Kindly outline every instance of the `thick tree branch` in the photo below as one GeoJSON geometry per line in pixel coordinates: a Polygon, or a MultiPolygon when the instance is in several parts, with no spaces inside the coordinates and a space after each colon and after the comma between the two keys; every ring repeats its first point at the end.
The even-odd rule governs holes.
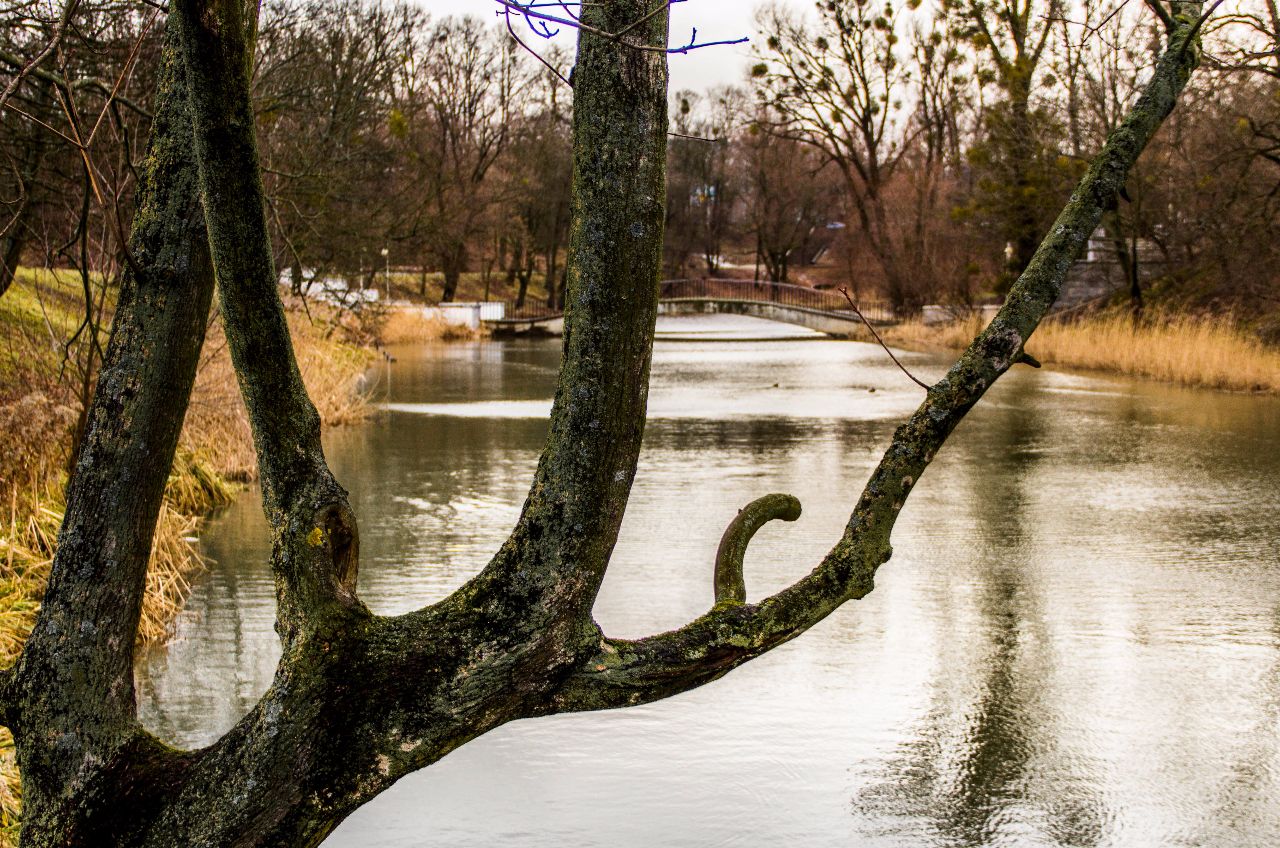
{"type": "Polygon", "coordinates": [[[908,495],[952,431],[995,381],[1013,365],[1026,360],[1023,346],[1058,296],[1066,274],[1124,185],[1128,172],[1171,111],[1198,62],[1199,49],[1185,49],[1194,38],[1201,4],[1182,4],[1195,7],[1193,14],[1181,16],[1142,96],[1107,141],[993,321],[935,386],[910,420],[899,429],[856,506],[843,537],[815,570],[792,586],[756,605],[720,605],[680,630],[636,641],[601,639],[599,650],[572,675],[544,708],[547,713],[608,708],[661,699],[705,683],[807,630],[848,600],[864,597],[872,589],[875,572],[891,556],[890,533],[908,495]]]}
{"type": "Polygon", "coordinates": [[[186,86],[171,30],[163,50],[156,114],[129,245],[139,265],[126,271],[116,309],[112,334],[90,409],[83,445],[68,489],[66,514],[41,612],[8,690],[14,702],[6,714],[16,732],[24,792],[24,834],[44,834],[46,842],[33,835],[31,844],[74,844],[62,839],[87,812],[75,811],[75,794],[119,760],[120,753],[140,740],[134,719],[133,652],[153,532],[196,371],[213,289],[213,275],[197,191],[186,86]]]}
{"type": "Polygon", "coordinates": [[[631,42],[665,45],[668,15],[665,7],[629,33],[627,44],[595,35],[592,28],[615,31],[652,11],[649,0],[613,0],[584,7],[576,74],[574,121],[574,189],[568,267],[563,363],[551,417],[549,436],[517,528],[487,569],[465,590],[497,617],[514,608],[530,619],[587,618],[615,543],[635,473],[645,421],[665,214],[666,104],[667,63],[664,53],[634,50],[631,42]]]}
{"type": "Polygon", "coordinates": [[[246,26],[242,0],[182,0],[171,7],[182,37],[184,59],[192,91],[192,117],[202,196],[228,342],[251,421],[263,487],[264,508],[276,534],[272,561],[280,596],[279,618],[286,639],[307,623],[346,613],[368,614],[355,596],[358,531],[344,491],[329,472],[320,441],[320,420],[299,373],[277,284],[268,234],[250,96],[250,28],[246,26]]]}

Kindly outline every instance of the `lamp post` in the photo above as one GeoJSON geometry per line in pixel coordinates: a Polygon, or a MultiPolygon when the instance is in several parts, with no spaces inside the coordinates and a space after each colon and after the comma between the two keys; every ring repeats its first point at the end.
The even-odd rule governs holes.
{"type": "Polygon", "coordinates": [[[384,283],[386,303],[390,304],[390,281],[389,258],[389,248],[385,247],[381,249],[381,254],[384,259],[385,273],[384,283]]]}

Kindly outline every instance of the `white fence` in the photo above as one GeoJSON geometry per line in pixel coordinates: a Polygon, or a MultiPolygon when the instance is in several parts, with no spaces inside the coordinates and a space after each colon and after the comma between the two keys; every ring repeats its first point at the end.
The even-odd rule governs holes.
{"type": "Polygon", "coordinates": [[[505,317],[505,304],[500,302],[451,302],[424,308],[424,314],[437,317],[452,325],[465,326],[471,329],[479,329],[482,322],[501,320],[505,317]]]}

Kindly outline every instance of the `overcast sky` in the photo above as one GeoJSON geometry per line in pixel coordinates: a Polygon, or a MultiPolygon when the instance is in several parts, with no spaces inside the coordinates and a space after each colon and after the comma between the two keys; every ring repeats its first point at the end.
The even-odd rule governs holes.
{"type": "MultiPolygon", "coordinates": [[[[697,26],[699,41],[735,39],[744,36],[756,38],[753,24],[755,10],[764,0],[688,0],[673,7],[671,38],[672,44],[687,43],[693,26],[697,26]]],[[[715,85],[743,82],[750,62],[752,44],[730,47],[711,47],[685,55],[673,55],[670,60],[672,91],[688,88],[702,90],[715,85]]],[[[492,19],[498,5],[491,0],[416,0],[432,15],[470,14],[486,19],[492,19]]],[[[812,0],[779,0],[780,4],[806,10],[812,6],[812,0]]],[[[572,34],[564,32],[558,38],[571,49],[574,43],[572,34]]],[[[536,39],[524,39],[533,46],[536,39]]]]}

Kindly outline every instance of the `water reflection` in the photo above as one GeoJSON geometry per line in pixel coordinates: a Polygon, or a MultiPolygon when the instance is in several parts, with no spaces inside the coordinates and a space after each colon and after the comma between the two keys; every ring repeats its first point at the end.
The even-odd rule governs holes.
{"type": "MultiPolygon", "coordinates": [[[[782,841],[809,846],[1258,846],[1280,844],[1280,494],[1280,458],[1274,448],[1280,409],[1275,400],[1191,392],[1101,377],[1020,370],[1001,384],[961,428],[917,488],[895,535],[895,555],[870,597],[841,611],[805,637],[704,690],[638,710],[526,722],[500,729],[399,785],[345,822],[326,845],[558,846],[751,845],[782,841]]],[[[763,530],[747,559],[749,593],[759,598],[811,569],[836,537],[893,427],[920,395],[870,346],[824,341],[725,342],[724,325],[683,324],[673,330],[704,341],[658,342],[649,429],[636,490],[596,612],[606,631],[633,637],[680,625],[710,603],[710,567],[719,534],[740,505],[767,491],[791,491],[806,504],[799,523],[763,530]]],[[[327,449],[362,521],[361,593],[378,612],[400,612],[444,596],[484,564],[518,514],[546,427],[528,412],[552,396],[559,352],[554,342],[512,342],[403,352],[388,374],[393,409],[368,426],[330,433],[327,449]]],[[[229,726],[269,683],[276,656],[265,526],[253,497],[245,497],[209,528],[203,544],[218,563],[197,589],[170,650],[147,657],[139,670],[146,723],[179,745],[202,744],[229,726]]],[[[909,367],[936,377],[944,362],[909,354],[909,367]]]]}

